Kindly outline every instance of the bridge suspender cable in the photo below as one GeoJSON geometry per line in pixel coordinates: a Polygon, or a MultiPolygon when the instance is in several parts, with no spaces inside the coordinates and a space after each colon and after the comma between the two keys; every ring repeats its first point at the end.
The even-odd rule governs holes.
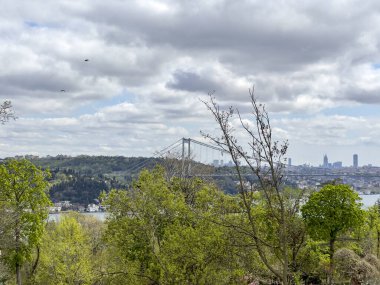
{"type": "Polygon", "coordinates": [[[221,154],[226,153],[228,154],[228,152],[222,148],[212,145],[205,143],[189,138],[182,138],[182,175],[185,176],[189,176],[191,173],[191,143],[197,144],[204,147],[215,150],[219,151],[221,154]],[[187,153],[185,153],[185,144],[187,144],[187,153]],[[188,163],[187,167],[185,167],[185,162],[187,161],[188,163]]]}

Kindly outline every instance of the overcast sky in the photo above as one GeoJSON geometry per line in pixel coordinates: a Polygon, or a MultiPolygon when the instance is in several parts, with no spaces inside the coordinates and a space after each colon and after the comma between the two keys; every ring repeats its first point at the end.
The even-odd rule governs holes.
{"type": "Polygon", "coordinates": [[[183,137],[201,139],[200,130],[216,131],[216,125],[200,99],[206,99],[208,92],[215,90],[215,97],[222,106],[236,105],[243,113],[248,111],[248,89],[254,85],[257,98],[268,107],[277,138],[289,140],[290,147],[288,155],[295,164],[309,163],[318,166],[326,153],[330,162],[341,161],[347,166],[352,165],[352,154],[359,154],[359,164],[380,164],[380,1],[288,1],[148,0],[110,0],[44,1],[2,0],[0,12],[0,102],[11,100],[19,119],[0,126],[0,157],[28,154],[42,155],[73,154],[148,156],[183,137]]]}

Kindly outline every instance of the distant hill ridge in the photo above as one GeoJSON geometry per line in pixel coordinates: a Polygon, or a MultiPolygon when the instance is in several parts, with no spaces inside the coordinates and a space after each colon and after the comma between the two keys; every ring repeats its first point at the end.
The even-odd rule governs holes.
{"type": "Polygon", "coordinates": [[[62,155],[41,157],[30,155],[6,158],[27,159],[43,169],[49,169],[52,175],[51,182],[50,196],[53,202],[64,201],[70,201],[77,204],[84,205],[95,202],[102,191],[108,191],[111,189],[126,189],[133,179],[144,168],[150,169],[163,160],[158,158],[111,156],[92,156],[86,155],[72,156],[62,155]]]}
{"type": "MultiPolygon", "coordinates": [[[[74,156],[62,155],[41,157],[30,155],[24,156],[17,156],[13,158],[20,159],[25,158],[43,169],[49,169],[52,174],[51,183],[50,196],[53,202],[64,201],[70,201],[82,205],[86,205],[94,202],[102,191],[108,191],[111,189],[127,189],[133,180],[136,179],[140,171],[144,168],[151,169],[158,164],[162,164],[166,169],[168,173],[168,177],[181,174],[182,161],[174,158],[136,157],[112,156],[98,156],[82,155],[74,156]]],[[[215,181],[221,189],[229,193],[235,193],[236,184],[231,177],[217,177],[215,181]]],[[[199,170],[200,173],[214,173],[217,169],[212,166],[199,163],[193,162],[191,167],[193,171],[199,170]]],[[[224,171],[220,168],[217,172],[224,171]]],[[[226,167],[225,171],[230,172],[226,167]]]]}

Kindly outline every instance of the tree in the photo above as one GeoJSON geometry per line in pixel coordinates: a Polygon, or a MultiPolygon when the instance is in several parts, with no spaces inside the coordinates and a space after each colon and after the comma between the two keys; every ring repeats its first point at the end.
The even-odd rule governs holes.
{"type": "Polygon", "coordinates": [[[380,256],[380,209],[378,201],[377,201],[375,205],[369,208],[367,212],[367,226],[368,224],[367,238],[369,239],[370,245],[369,244],[370,249],[370,253],[372,253],[373,245],[373,240],[375,240],[375,249],[376,247],[375,253],[377,258],[379,258],[380,256]]]}
{"type": "Polygon", "coordinates": [[[0,202],[0,284],[4,284],[6,280],[10,279],[12,275],[12,273],[9,268],[2,260],[2,256],[5,252],[3,251],[12,246],[12,230],[11,232],[13,221],[13,216],[9,210],[0,202]]]}
{"type": "MultiPolygon", "coordinates": [[[[257,102],[253,89],[250,90],[251,120],[243,119],[240,112],[232,107],[226,110],[221,110],[214,97],[210,93],[210,100],[204,103],[215,119],[221,131],[221,136],[216,136],[203,133],[205,137],[210,139],[220,147],[229,153],[234,164],[238,183],[238,190],[241,201],[241,208],[240,213],[245,219],[245,229],[242,228],[242,224],[226,223],[227,227],[233,227],[237,232],[245,234],[253,243],[264,265],[285,285],[290,282],[290,260],[291,242],[289,238],[289,229],[294,218],[299,212],[299,201],[303,194],[302,190],[297,197],[288,197],[284,190],[283,174],[286,153],[288,146],[288,141],[280,142],[274,139],[269,117],[264,105],[257,102]],[[242,128],[238,136],[246,136],[242,140],[248,141],[247,145],[241,144],[239,139],[235,135],[233,124],[236,118],[242,128]],[[252,184],[247,183],[245,176],[247,172],[254,176],[256,183],[252,184]]],[[[300,243],[304,241],[299,238],[300,243]]]]}
{"type": "MultiPolygon", "coordinates": [[[[0,209],[4,209],[8,218],[9,223],[5,231],[10,236],[10,240],[6,247],[0,245],[2,252],[2,258],[5,262],[16,274],[17,284],[21,285],[21,268],[24,263],[31,258],[33,249],[39,246],[43,232],[45,222],[48,216],[48,207],[51,203],[48,196],[48,183],[45,178],[49,177],[49,171],[43,171],[39,169],[30,162],[26,160],[18,160],[10,159],[0,166],[0,209]]],[[[35,266],[30,274],[34,274],[35,266]]]]}
{"type": "Polygon", "coordinates": [[[14,111],[13,112],[11,101],[4,101],[0,106],[0,123],[3,124],[7,122],[11,119],[16,119],[16,117],[14,111]]]}
{"type": "Polygon", "coordinates": [[[328,241],[329,249],[329,284],[333,283],[334,264],[333,260],[335,249],[335,243],[339,235],[361,225],[364,221],[364,212],[361,208],[360,198],[358,194],[347,185],[325,185],[320,191],[312,193],[308,201],[301,209],[303,217],[306,223],[307,229],[310,235],[313,239],[324,240],[328,241]]]}
{"type": "Polygon", "coordinates": [[[232,248],[228,248],[228,239],[226,239],[226,228],[211,221],[207,216],[212,214],[213,197],[224,196],[222,192],[198,179],[191,179],[185,182],[180,178],[174,178],[168,182],[162,168],[156,168],[152,171],[142,171],[138,179],[129,190],[111,190],[104,202],[109,212],[105,239],[108,247],[113,250],[111,265],[104,274],[110,284],[234,284],[233,279],[239,277],[241,273],[237,268],[236,256],[232,248]]]}
{"type": "Polygon", "coordinates": [[[56,225],[53,221],[47,229],[43,237],[43,241],[41,247],[41,251],[40,264],[36,276],[36,280],[38,284],[93,284],[94,274],[91,267],[93,258],[91,249],[90,236],[86,233],[84,228],[78,221],[79,216],[73,214],[69,214],[63,216],[56,225]]]}
{"type": "Polygon", "coordinates": [[[349,279],[351,285],[369,284],[373,285],[380,284],[380,262],[375,256],[371,255],[367,255],[362,258],[358,255],[352,250],[345,248],[337,250],[334,258],[336,261],[336,265],[338,274],[341,279],[349,279]]]}
{"type": "MultiPolygon", "coordinates": [[[[9,229],[12,222],[12,218],[9,211],[4,206],[0,208],[0,246],[0,256],[1,258],[1,248],[9,244],[9,229]]],[[[4,124],[9,121],[10,118],[16,119],[16,118],[12,109],[11,101],[5,101],[0,106],[0,124],[4,124]]],[[[8,274],[7,269],[4,264],[0,262],[0,282],[4,282],[8,278],[8,274]]]]}

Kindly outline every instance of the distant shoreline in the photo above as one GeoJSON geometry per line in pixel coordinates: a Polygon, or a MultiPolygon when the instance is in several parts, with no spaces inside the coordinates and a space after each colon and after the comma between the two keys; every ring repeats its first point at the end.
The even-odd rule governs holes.
{"type": "Polygon", "coordinates": [[[99,220],[104,222],[106,219],[108,212],[85,212],[67,211],[60,211],[62,212],[50,213],[48,217],[48,221],[53,221],[58,222],[61,216],[67,214],[68,214],[71,212],[73,212],[85,215],[92,216],[98,219],[99,220]]]}
{"type": "Polygon", "coordinates": [[[84,211],[68,210],[63,210],[65,211],[58,211],[60,212],[55,211],[53,212],[49,212],[49,215],[52,214],[71,213],[69,212],[82,213],[107,213],[104,211],[96,211],[92,212],[84,211]]]}

